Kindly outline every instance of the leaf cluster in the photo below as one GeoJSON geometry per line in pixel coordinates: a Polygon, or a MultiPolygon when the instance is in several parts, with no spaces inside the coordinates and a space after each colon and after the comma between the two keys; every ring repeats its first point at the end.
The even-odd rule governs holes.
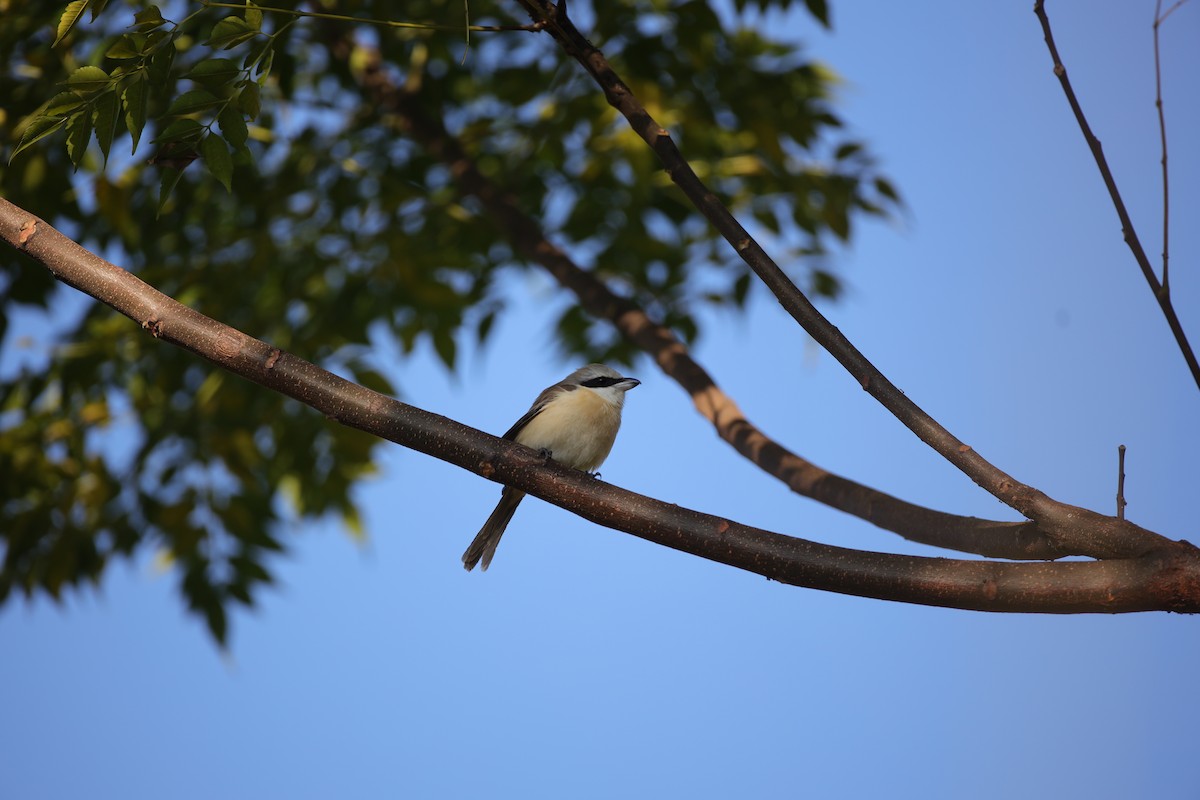
{"type": "MultiPolygon", "coordinates": [[[[697,313],[707,304],[745,308],[752,282],[595,89],[544,37],[528,32],[452,34],[437,28],[462,23],[462,4],[433,0],[340,3],[325,17],[177,2],[154,5],[77,0],[63,10],[30,3],[7,13],[0,35],[5,100],[0,121],[0,191],[189,306],[382,392],[396,393],[371,351],[383,336],[409,350],[427,344],[451,368],[464,335],[484,341],[505,309],[506,276],[524,271],[505,230],[459,192],[448,165],[413,141],[365,83],[363,64],[378,56],[395,85],[419,86],[421,102],[463,142],[485,175],[541,221],[553,240],[689,341],[701,335],[697,313]],[[410,27],[398,29],[351,20],[395,20],[399,13],[410,27]]],[[[11,258],[0,261],[0,337],[16,307],[36,308],[58,323],[40,358],[0,374],[0,472],[14,477],[0,505],[0,600],[14,591],[58,595],[68,585],[97,580],[110,561],[151,551],[177,567],[182,593],[220,640],[230,603],[251,603],[288,526],[329,513],[360,529],[352,488],[371,471],[375,440],[325,421],[147,337],[103,307],[75,308],[40,268],[11,258]]],[[[834,109],[835,78],[829,70],[755,31],[724,24],[707,2],[650,0],[597,5],[594,36],[677,139],[695,166],[779,250],[810,258],[851,237],[855,219],[887,213],[898,199],[862,144],[847,136],[834,109]]],[[[636,350],[569,303],[556,305],[558,345],[574,357],[627,363],[636,350]]],[[[471,5],[471,24],[512,25],[508,7],[471,5]]],[[[838,276],[820,269],[807,275],[820,294],[836,295],[838,276]]],[[[823,2],[806,3],[822,24],[829,19],[823,2]]]]}

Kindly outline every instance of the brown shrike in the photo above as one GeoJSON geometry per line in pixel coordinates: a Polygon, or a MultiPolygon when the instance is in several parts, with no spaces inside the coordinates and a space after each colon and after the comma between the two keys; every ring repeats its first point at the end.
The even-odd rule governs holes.
{"type": "MultiPolygon", "coordinates": [[[[620,425],[625,393],[641,383],[637,379],[624,377],[610,367],[591,363],[541,392],[530,409],[501,437],[546,453],[560,464],[590,473],[598,469],[610,452],[620,425]]],[[[525,492],[506,486],[499,502],[462,557],[464,567],[469,571],[479,564],[482,570],[487,570],[500,540],[525,492]]]]}

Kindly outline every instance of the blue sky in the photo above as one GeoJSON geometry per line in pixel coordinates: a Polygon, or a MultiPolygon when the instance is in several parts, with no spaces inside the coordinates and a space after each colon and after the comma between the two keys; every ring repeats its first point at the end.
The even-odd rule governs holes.
{"type": "MultiPolygon", "coordinates": [[[[488,574],[464,573],[458,557],[499,496],[495,485],[426,457],[389,446],[378,477],[361,490],[369,541],[359,546],[334,525],[298,530],[259,609],[235,616],[230,651],[218,652],[149,558],[113,569],[98,592],[0,609],[0,773],[4,798],[611,797],[814,796],[1193,798],[1200,781],[1196,734],[1200,620],[1165,613],[1108,617],[1001,616],[899,605],[790,588],[594,526],[535,499],[522,505],[488,574]]],[[[1114,505],[1117,444],[1128,445],[1128,517],[1173,538],[1197,538],[1185,504],[1194,482],[1200,399],[1135,263],[1051,68],[1030,3],[833,3],[835,31],[825,35],[801,15],[768,18],[773,31],[803,40],[845,78],[841,109],[903,191],[910,213],[901,223],[867,225],[837,264],[851,291],[827,314],[900,388],[999,467],[1061,500],[1108,512],[1114,505]]],[[[1012,514],[909,435],[761,293],[745,318],[714,314],[696,354],[757,425],[816,463],[909,500],[954,512],[1009,519],[1012,514]]],[[[811,539],[869,549],[938,554],[788,493],[719,442],[679,388],[644,363],[604,479],[647,495],[811,539]]],[[[1150,254],[1161,251],[1158,134],[1153,105],[1152,3],[1063,2],[1049,4],[1061,52],[1150,254]]],[[[495,433],[506,429],[539,390],[577,365],[557,361],[550,343],[557,293],[533,277],[510,286],[516,307],[484,351],[467,351],[460,374],[448,375],[429,355],[380,350],[408,401],[495,433]]],[[[1162,32],[1171,149],[1173,300],[1194,340],[1200,340],[1199,112],[1193,76],[1200,75],[1200,7],[1181,7],[1162,32]]]]}

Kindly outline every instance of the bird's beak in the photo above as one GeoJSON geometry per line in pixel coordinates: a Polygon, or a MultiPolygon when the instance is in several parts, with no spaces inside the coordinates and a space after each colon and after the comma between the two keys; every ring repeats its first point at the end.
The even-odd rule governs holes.
{"type": "Polygon", "coordinates": [[[626,391],[630,390],[641,384],[641,381],[635,378],[627,377],[622,379],[621,383],[626,391]]]}

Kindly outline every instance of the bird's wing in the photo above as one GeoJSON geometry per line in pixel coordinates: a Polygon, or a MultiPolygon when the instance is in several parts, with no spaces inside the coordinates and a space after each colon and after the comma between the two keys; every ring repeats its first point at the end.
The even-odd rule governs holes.
{"type": "Polygon", "coordinates": [[[537,415],[541,413],[552,399],[562,393],[576,390],[580,386],[572,384],[563,385],[557,384],[548,388],[541,393],[527,412],[503,435],[503,439],[515,441],[517,436],[537,415]]]}

